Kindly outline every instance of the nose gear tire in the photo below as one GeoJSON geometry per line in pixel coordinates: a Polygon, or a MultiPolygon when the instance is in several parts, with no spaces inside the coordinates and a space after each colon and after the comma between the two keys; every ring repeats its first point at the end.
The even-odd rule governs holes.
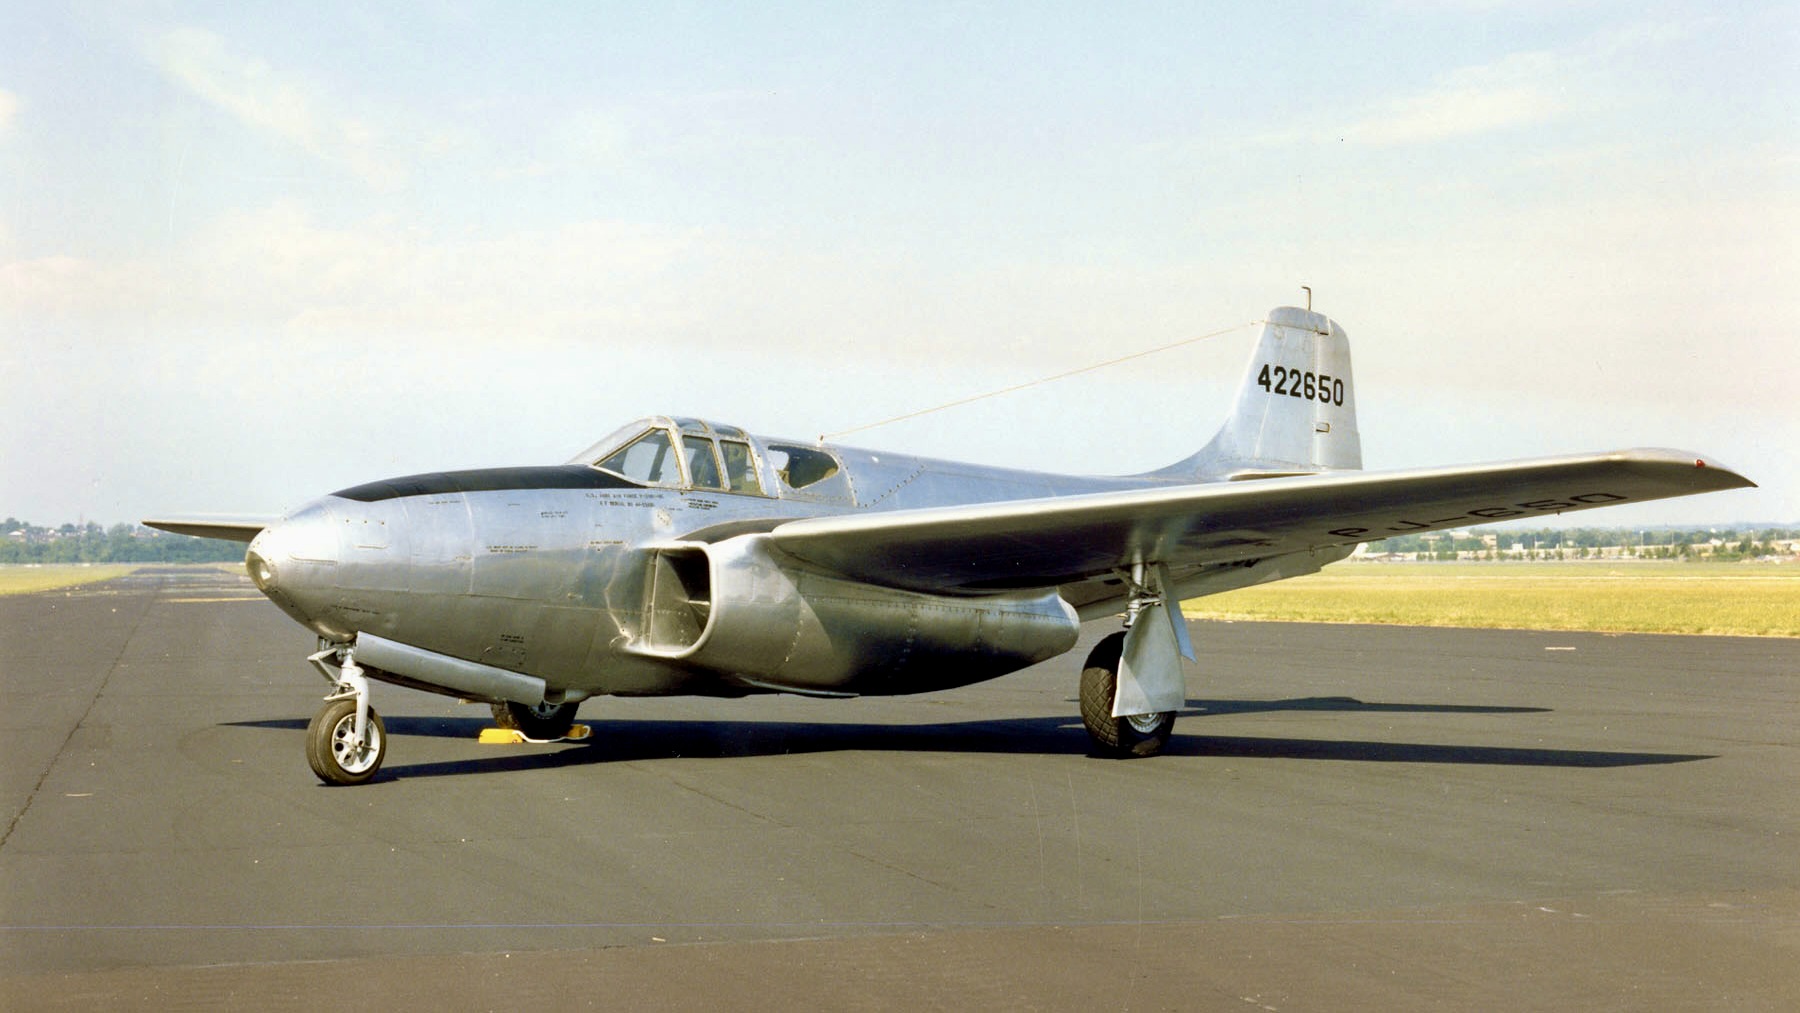
{"type": "Polygon", "coordinates": [[[309,766],[326,785],[355,785],[365,783],[374,777],[385,757],[386,737],[384,722],[372,708],[368,713],[367,739],[358,742],[355,735],[356,703],[353,698],[329,702],[312,720],[307,731],[306,750],[309,766]]]}

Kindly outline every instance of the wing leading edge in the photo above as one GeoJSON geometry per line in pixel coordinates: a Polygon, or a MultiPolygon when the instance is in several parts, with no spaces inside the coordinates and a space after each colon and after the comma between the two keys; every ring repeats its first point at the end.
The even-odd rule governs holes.
{"type": "Polygon", "coordinates": [[[1637,448],[1616,452],[1443,468],[1381,472],[1355,472],[1132,490],[1065,497],[802,519],[779,525],[768,536],[782,551],[818,567],[871,583],[939,594],[1055,586],[1095,577],[1140,561],[1180,566],[1236,563],[1423,532],[1755,485],[1744,476],[1686,452],[1637,448]]]}

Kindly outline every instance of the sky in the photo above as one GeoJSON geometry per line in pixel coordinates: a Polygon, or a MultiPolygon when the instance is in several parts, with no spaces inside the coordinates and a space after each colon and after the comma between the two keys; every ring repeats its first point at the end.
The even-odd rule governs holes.
{"type": "Polygon", "coordinates": [[[1268,309],[1312,300],[1350,334],[1366,467],[1395,469],[1651,445],[1693,450],[1748,474],[1761,488],[1572,515],[1582,525],[1800,521],[1800,7],[1780,4],[1399,0],[1364,5],[1058,4],[176,4],[146,3],[0,6],[0,513],[43,524],[193,513],[277,514],[329,491],[387,475],[562,461],[628,420],[647,413],[696,414],[775,436],[815,437],[1188,338],[1211,337],[1123,364],[854,434],[850,444],[1083,474],[1137,472],[1187,456],[1219,426],[1268,309]]]}

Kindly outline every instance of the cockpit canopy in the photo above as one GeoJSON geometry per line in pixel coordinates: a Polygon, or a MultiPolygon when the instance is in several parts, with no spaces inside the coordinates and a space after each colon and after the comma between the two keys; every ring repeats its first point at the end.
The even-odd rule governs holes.
{"type": "Polygon", "coordinates": [[[756,437],[732,426],[686,417],[650,416],[622,427],[576,456],[568,463],[587,465],[648,486],[725,492],[750,495],[850,501],[851,490],[839,459],[827,448],[756,437]]]}

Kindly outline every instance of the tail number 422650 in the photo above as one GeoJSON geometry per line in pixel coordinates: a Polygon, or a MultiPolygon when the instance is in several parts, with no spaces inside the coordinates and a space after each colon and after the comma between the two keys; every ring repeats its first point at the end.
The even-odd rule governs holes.
{"type": "Polygon", "coordinates": [[[1256,382],[1265,390],[1276,396],[1286,396],[1340,406],[1344,403],[1345,387],[1344,381],[1325,374],[1316,374],[1310,371],[1291,370],[1284,366],[1263,364],[1256,382]]]}

